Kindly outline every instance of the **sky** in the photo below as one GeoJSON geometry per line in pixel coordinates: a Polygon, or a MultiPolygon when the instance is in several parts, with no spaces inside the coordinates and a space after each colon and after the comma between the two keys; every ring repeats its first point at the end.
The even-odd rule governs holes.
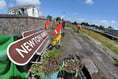
{"type": "Polygon", "coordinates": [[[31,4],[36,5],[39,10],[40,17],[41,16],[46,16],[50,15],[54,18],[58,16],[60,17],[63,16],[64,18],[65,19],[73,22],[76,21],[79,23],[84,22],[88,22],[90,24],[102,25],[106,27],[111,26],[115,29],[118,29],[118,0],[0,0],[0,14],[7,14],[8,12],[8,8],[16,6],[26,5],[31,4]]]}

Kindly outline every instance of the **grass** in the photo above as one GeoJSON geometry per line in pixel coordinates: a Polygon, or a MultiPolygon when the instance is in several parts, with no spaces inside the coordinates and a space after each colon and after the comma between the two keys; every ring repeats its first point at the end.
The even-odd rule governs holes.
{"type": "MultiPolygon", "coordinates": [[[[106,47],[109,48],[109,49],[117,54],[118,54],[118,47],[115,45],[118,44],[118,40],[112,40],[99,33],[93,31],[83,28],[82,28],[80,32],[82,35],[87,35],[93,38],[101,43],[103,43],[101,44],[105,46],[104,50],[106,50],[106,47]]],[[[71,28],[77,32],[78,30],[76,25],[70,24],[71,28]]]]}
{"type": "Polygon", "coordinates": [[[49,51],[46,52],[48,53],[45,53],[45,57],[56,57],[60,56],[61,52],[61,48],[57,49],[56,49],[49,51]]]}
{"type": "MultiPolygon", "coordinates": [[[[118,40],[114,39],[112,39],[112,40],[99,33],[97,33],[93,31],[82,28],[80,31],[80,34],[85,36],[86,35],[87,35],[100,42],[103,46],[102,47],[104,51],[108,51],[106,50],[109,49],[115,53],[118,54],[118,47],[115,45],[118,45],[118,40]]],[[[74,30],[75,30],[76,33],[77,31],[78,30],[76,25],[70,24],[69,26],[74,30]]],[[[118,66],[118,58],[114,57],[113,58],[115,62],[115,65],[118,66]]]]}
{"type": "Polygon", "coordinates": [[[116,63],[115,64],[117,67],[118,65],[118,58],[113,58],[116,63]]]}
{"type": "MultiPolygon", "coordinates": [[[[112,40],[99,33],[93,32],[95,31],[88,30],[84,28],[81,29],[81,33],[83,36],[84,33],[96,40],[100,42],[103,46],[103,50],[106,51],[107,49],[107,48],[114,52],[114,53],[118,54],[118,47],[115,45],[118,44],[118,41],[116,40],[112,40]]],[[[115,61],[115,65],[118,66],[118,58],[113,57],[114,61],[115,61]]]]}
{"type": "Polygon", "coordinates": [[[93,32],[95,31],[88,30],[84,28],[82,28],[81,31],[90,36],[101,43],[112,51],[116,53],[117,55],[118,53],[118,47],[115,46],[116,42],[110,39],[99,33],[93,32]]]}

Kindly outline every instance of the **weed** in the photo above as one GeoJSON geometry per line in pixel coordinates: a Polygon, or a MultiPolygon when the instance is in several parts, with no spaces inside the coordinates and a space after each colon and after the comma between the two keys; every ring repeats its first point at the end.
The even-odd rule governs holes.
{"type": "MultiPolygon", "coordinates": [[[[90,36],[101,43],[108,48],[117,54],[118,54],[118,47],[116,47],[114,43],[116,43],[114,41],[108,38],[103,35],[100,34],[93,31],[82,28],[81,30],[83,30],[81,31],[90,36]]],[[[106,50],[106,49],[105,48],[105,50],[106,50]]]]}
{"type": "Polygon", "coordinates": [[[44,74],[51,74],[57,71],[59,71],[60,67],[61,67],[62,63],[60,58],[61,48],[60,49],[56,49],[48,51],[45,53],[42,61],[42,64],[33,64],[30,69],[31,73],[35,75],[37,75],[43,78],[44,76],[44,74]]]}

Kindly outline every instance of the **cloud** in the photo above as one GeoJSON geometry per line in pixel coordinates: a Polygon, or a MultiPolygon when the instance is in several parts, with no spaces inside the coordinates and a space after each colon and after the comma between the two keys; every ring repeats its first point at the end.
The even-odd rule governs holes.
{"type": "Polygon", "coordinates": [[[94,4],[93,0],[86,0],[86,4],[90,5],[94,4]]]}
{"type": "Polygon", "coordinates": [[[112,19],[111,23],[114,24],[117,22],[113,20],[112,19]]]}
{"type": "Polygon", "coordinates": [[[68,21],[71,21],[73,19],[66,17],[64,19],[68,21]]]}
{"type": "MultiPolygon", "coordinates": [[[[100,26],[98,25],[102,25],[107,28],[109,26],[116,27],[115,24],[116,26],[117,21],[113,20],[109,20],[105,19],[101,20],[99,19],[91,20],[82,18],[78,18],[74,20],[78,22],[78,23],[85,22],[89,23],[90,24],[94,24],[100,26]]],[[[115,27],[115,29],[116,29],[116,28],[115,27]]],[[[117,28],[117,29],[118,29],[118,28],[117,28]]]]}
{"type": "Polygon", "coordinates": [[[6,8],[6,4],[5,0],[0,0],[0,9],[5,9],[6,8]]]}
{"type": "Polygon", "coordinates": [[[19,5],[32,5],[30,4],[35,5],[40,5],[40,3],[41,5],[40,0],[16,0],[16,3],[19,5]]]}
{"type": "Polygon", "coordinates": [[[101,25],[103,25],[105,27],[110,26],[114,26],[116,22],[115,20],[97,20],[99,19],[90,21],[92,24],[101,25]]]}
{"type": "MultiPolygon", "coordinates": [[[[19,5],[32,5],[39,6],[41,4],[40,0],[16,0],[16,3],[19,5]]],[[[42,16],[43,14],[39,9],[39,16],[42,16]]]]}
{"type": "Polygon", "coordinates": [[[99,23],[102,24],[107,25],[109,22],[110,21],[104,20],[100,20],[99,23]]]}
{"type": "Polygon", "coordinates": [[[106,20],[100,20],[99,22],[100,24],[109,25],[113,25],[117,22],[114,20],[110,20],[112,21],[106,20]]]}
{"type": "Polygon", "coordinates": [[[76,20],[78,21],[76,22],[79,22],[80,23],[85,21],[86,20],[81,18],[76,20]]]}

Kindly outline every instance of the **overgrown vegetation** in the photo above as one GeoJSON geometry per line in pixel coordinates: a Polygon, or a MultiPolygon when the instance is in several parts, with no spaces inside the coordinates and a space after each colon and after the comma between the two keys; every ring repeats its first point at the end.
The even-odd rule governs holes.
{"type": "Polygon", "coordinates": [[[82,28],[81,31],[90,36],[101,43],[108,48],[117,54],[118,54],[118,47],[117,47],[113,44],[116,42],[114,42],[110,39],[106,37],[103,35],[102,35],[99,33],[93,32],[95,31],[88,30],[84,28],[82,28]]]}
{"type": "Polygon", "coordinates": [[[31,73],[35,75],[37,75],[41,77],[41,79],[43,79],[45,74],[51,74],[55,72],[59,71],[59,70],[62,65],[62,60],[60,59],[61,47],[60,49],[56,49],[48,51],[45,53],[41,64],[33,64],[30,69],[31,73]]]}
{"type": "Polygon", "coordinates": [[[116,63],[115,64],[117,67],[118,65],[118,58],[113,58],[116,63]]]}
{"type": "MultiPolygon", "coordinates": [[[[82,28],[82,30],[80,30],[93,38],[101,43],[103,43],[101,44],[105,46],[103,49],[104,50],[106,50],[106,47],[108,48],[115,53],[118,54],[118,47],[114,45],[118,42],[116,42],[108,38],[103,35],[102,35],[99,33],[97,33],[93,31],[82,28]]],[[[113,56],[114,62],[115,60],[115,65],[118,66],[118,58],[114,58],[113,56]]]]}
{"type": "MultiPolygon", "coordinates": [[[[87,34],[89,36],[100,42],[101,44],[105,46],[105,47],[102,49],[106,51],[107,49],[108,48],[115,53],[118,54],[118,47],[116,45],[118,42],[118,40],[112,40],[99,33],[93,32],[95,31],[88,30],[84,28],[82,28],[80,33],[83,35],[87,34]]],[[[73,30],[77,31],[78,29],[76,28],[78,27],[72,24],[70,25],[73,30]]],[[[118,58],[113,58],[115,61],[116,62],[115,65],[118,66],[118,58]]]]}
{"type": "Polygon", "coordinates": [[[76,59],[66,59],[68,60],[64,60],[64,64],[65,64],[63,68],[64,70],[71,73],[71,72],[75,72],[74,73],[82,68],[82,64],[80,60],[76,59]]]}

